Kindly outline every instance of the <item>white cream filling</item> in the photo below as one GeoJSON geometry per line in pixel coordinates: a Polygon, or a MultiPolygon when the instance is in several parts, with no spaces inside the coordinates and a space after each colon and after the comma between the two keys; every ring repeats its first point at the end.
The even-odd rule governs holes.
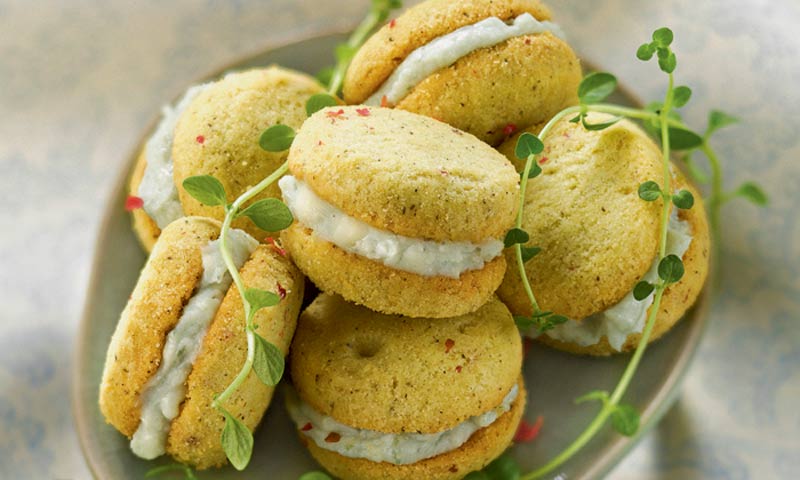
{"type": "Polygon", "coordinates": [[[510,409],[519,392],[516,383],[497,407],[487,412],[470,418],[451,429],[432,434],[412,433],[395,434],[352,428],[318,412],[297,397],[292,390],[287,396],[287,409],[292,419],[303,434],[310,438],[321,448],[352,458],[362,458],[375,462],[387,462],[398,465],[410,464],[454,450],[460,447],[478,430],[494,423],[499,417],[510,409]],[[331,433],[340,435],[336,442],[325,440],[331,433]]]}
{"type": "MultiPolygon", "coordinates": [[[[172,421],[178,414],[186,393],[185,383],[201,346],[205,333],[232,281],[220,251],[220,240],[215,240],[208,243],[202,250],[203,275],[196,291],[187,303],[177,324],[167,335],[160,364],[157,372],[148,382],[142,394],[141,421],[131,440],[131,448],[136,455],[149,460],[164,454],[166,439],[172,421]]],[[[257,241],[242,230],[230,230],[228,238],[228,245],[235,264],[239,269],[258,245],[257,241]]]]}
{"type": "Polygon", "coordinates": [[[481,269],[488,262],[500,255],[503,249],[503,241],[490,239],[478,244],[467,242],[439,242],[411,238],[375,228],[362,221],[349,216],[337,208],[318,197],[306,183],[288,175],[280,179],[279,183],[284,200],[294,216],[299,222],[313,230],[315,235],[336,245],[344,250],[382,263],[393,268],[426,276],[445,276],[457,279],[464,271],[481,269]]]}
{"type": "MultiPolygon", "coordinates": [[[[642,332],[646,321],[648,311],[654,300],[654,292],[641,301],[635,299],[632,290],[620,302],[606,310],[579,321],[570,320],[544,333],[555,340],[573,343],[583,346],[595,345],[605,336],[612,348],[619,351],[629,335],[642,332]]],[[[679,219],[676,207],[670,216],[667,235],[666,254],[671,254],[682,258],[690,246],[692,239],[691,225],[686,221],[679,219]]],[[[658,282],[658,259],[655,259],[643,280],[653,283],[658,282]]],[[[528,336],[536,336],[535,329],[529,332],[528,336]]]]}
{"type": "Polygon", "coordinates": [[[143,207],[146,213],[155,221],[159,228],[163,229],[171,222],[183,216],[183,210],[178,195],[178,191],[173,178],[173,163],[171,154],[175,127],[179,118],[193,100],[198,95],[212,84],[208,83],[191,87],[178,102],[175,106],[165,105],[162,109],[162,118],[155,131],[146,144],[146,168],[141,182],[138,188],[137,194],[143,201],[143,207]]]}
{"type": "Polygon", "coordinates": [[[385,95],[387,103],[394,105],[404,98],[417,84],[434,73],[453,64],[461,58],[476,50],[496,45],[515,37],[546,32],[549,31],[560,37],[564,36],[557,24],[547,21],[540,22],[527,12],[515,18],[510,25],[496,17],[490,17],[471,25],[465,26],[437,38],[410,53],[381,86],[364,104],[380,106],[385,95]]]}

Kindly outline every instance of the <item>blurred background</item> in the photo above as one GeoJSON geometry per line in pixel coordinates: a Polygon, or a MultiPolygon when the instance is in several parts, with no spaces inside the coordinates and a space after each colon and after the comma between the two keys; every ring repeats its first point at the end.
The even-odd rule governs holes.
{"type": "MultiPolygon", "coordinates": [[[[0,0],[0,305],[0,478],[90,479],[72,424],[69,396],[73,351],[99,225],[115,180],[139,136],[164,104],[200,77],[239,58],[294,39],[353,27],[367,9],[368,1],[213,0],[139,1],[107,0],[0,0]]],[[[800,2],[793,0],[601,0],[552,0],[548,1],[578,54],[616,75],[640,99],[660,99],[664,83],[655,66],[637,61],[633,53],[655,28],[666,25],[675,30],[679,80],[694,89],[694,98],[684,110],[688,123],[703,131],[709,109],[718,108],[742,118],[742,123],[719,133],[715,145],[723,158],[729,187],[751,178],[761,183],[773,199],[770,208],[760,210],[741,200],[725,207],[723,221],[722,290],[711,310],[709,328],[674,407],[609,476],[615,479],[800,478],[800,222],[796,205],[800,205],[800,40],[796,34],[800,18],[800,2]]]]}

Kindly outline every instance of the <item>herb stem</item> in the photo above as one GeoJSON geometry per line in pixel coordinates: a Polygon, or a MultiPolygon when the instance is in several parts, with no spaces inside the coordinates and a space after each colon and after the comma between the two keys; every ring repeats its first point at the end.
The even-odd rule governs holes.
{"type": "Polygon", "coordinates": [[[255,354],[255,336],[251,323],[252,318],[251,307],[245,296],[245,286],[227,246],[228,236],[232,221],[237,217],[241,206],[273,183],[288,171],[288,162],[284,163],[270,175],[236,199],[226,210],[226,215],[220,233],[220,251],[229,273],[242,299],[246,321],[247,355],[245,362],[237,375],[228,387],[213,400],[212,404],[213,408],[219,408],[223,402],[227,400],[246,379],[253,365],[255,354]]]}
{"type": "MultiPolygon", "coordinates": [[[[366,16],[353,32],[346,42],[346,46],[350,49],[354,50],[360,47],[375,28],[387,18],[389,12],[372,7],[366,16]]],[[[346,72],[352,59],[352,55],[348,55],[348,59],[338,61],[331,78],[328,90],[329,94],[334,96],[338,95],[343,83],[346,72]]]]}
{"type": "MultiPolygon", "coordinates": [[[[711,194],[708,201],[709,221],[713,246],[712,252],[713,257],[712,262],[716,266],[720,254],[721,248],[720,213],[722,204],[727,200],[723,191],[721,163],[716,153],[709,144],[708,138],[705,138],[701,148],[708,160],[711,170],[711,194]]],[[[717,287],[720,276],[717,276],[714,281],[717,287]]]]}

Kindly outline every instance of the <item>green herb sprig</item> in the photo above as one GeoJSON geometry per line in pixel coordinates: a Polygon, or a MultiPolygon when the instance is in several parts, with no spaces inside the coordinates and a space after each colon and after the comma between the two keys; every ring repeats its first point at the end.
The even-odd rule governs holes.
{"type": "Polygon", "coordinates": [[[641,301],[653,295],[653,300],[641,338],[613,393],[594,391],[576,399],[576,403],[599,401],[602,409],[579,436],[560,453],[540,468],[522,476],[498,477],[531,480],[543,477],[558,468],[591,440],[609,419],[613,428],[622,435],[633,436],[638,430],[640,419],[637,410],[621,401],[635,373],[648,344],[664,293],[668,286],[680,281],[684,273],[684,266],[679,256],[666,254],[668,224],[672,204],[679,209],[691,209],[696,201],[688,190],[672,191],[670,159],[673,151],[684,151],[683,159],[693,179],[701,183],[712,183],[708,204],[712,236],[719,252],[719,210],[724,203],[736,197],[743,197],[758,205],[765,205],[768,200],[762,189],[750,181],[731,191],[723,191],[720,161],[709,141],[712,134],[719,129],[737,122],[734,117],[718,111],[711,112],[708,127],[704,135],[699,135],[688,128],[675,110],[689,103],[693,91],[687,86],[675,86],[673,74],[677,66],[677,58],[671,47],[674,36],[669,28],[660,28],[653,33],[651,41],[639,47],[636,57],[645,62],[656,56],[660,70],[669,76],[664,101],[651,103],[643,110],[602,103],[616,88],[618,82],[612,74],[601,72],[591,73],[582,80],[578,93],[580,104],[561,111],[548,122],[537,136],[530,133],[523,133],[518,140],[514,154],[525,163],[520,183],[520,206],[516,224],[506,235],[506,247],[514,247],[521,280],[533,310],[531,317],[515,317],[517,323],[523,330],[536,326],[541,334],[568,319],[540,309],[526,275],[525,263],[539,253],[540,249],[528,246],[530,235],[522,229],[523,212],[527,182],[537,177],[542,170],[537,161],[544,149],[543,140],[558,122],[569,116],[571,122],[580,123],[588,130],[604,130],[625,117],[642,121],[647,129],[661,140],[663,171],[661,183],[651,180],[639,185],[638,195],[644,202],[662,201],[658,263],[658,281],[654,284],[642,280],[634,287],[634,297],[641,301]],[[711,172],[707,175],[690,157],[695,149],[705,153],[711,172]],[[611,120],[593,124],[588,121],[588,112],[599,112],[614,115],[611,120]]]}

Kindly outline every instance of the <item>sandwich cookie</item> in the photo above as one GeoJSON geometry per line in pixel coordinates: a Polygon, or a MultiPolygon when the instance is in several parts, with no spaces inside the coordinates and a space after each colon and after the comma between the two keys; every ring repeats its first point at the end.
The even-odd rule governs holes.
{"type": "MultiPolygon", "coordinates": [[[[602,131],[589,131],[564,119],[543,140],[546,148],[541,159],[543,173],[532,181],[526,193],[523,227],[531,236],[531,244],[542,248],[542,252],[526,264],[527,277],[542,309],[566,316],[571,320],[545,332],[538,339],[560,349],[583,354],[606,355],[635,348],[644,327],[653,296],[637,302],[632,291],[639,280],[656,281],[662,201],[646,202],[638,197],[638,187],[642,182],[664,178],[661,151],[648,136],[631,122],[624,120],[602,131]]],[[[666,252],[683,258],[685,276],[666,290],[651,338],[655,340],[672,327],[696,300],[708,275],[709,235],[707,221],[700,195],[678,170],[673,168],[674,190],[685,189],[693,194],[696,204],[689,210],[671,209],[666,252]]],[[[532,311],[516,268],[509,268],[498,294],[515,315],[530,315],[532,311]]],[[[512,159],[516,138],[512,138],[499,149],[512,159]]],[[[607,115],[589,114],[588,123],[600,123],[611,119],[607,115]]],[[[508,253],[508,260],[513,262],[513,253],[508,253]]]]}
{"type": "MultiPolygon", "coordinates": [[[[214,397],[225,389],[244,364],[247,351],[243,306],[238,290],[230,287],[231,280],[220,251],[220,224],[214,220],[185,216],[166,227],[157,241],[115,330],[108,351],[99,394],[100,409],[107,421],[123,434],[132,438],[131,447],[135,454],[148,460],[167,453],[179,461],[200,469],[226,464],[226,458],[220,440],[225,418],[210,406],[214,397]]],[[[228,239],[229,250],[246,286],[280,292],[285,296],[278,305],[258,311],[255,316],[256,332],[286,354],[293,334],[303,295],[304,278],[288,259],[239,230],[231,230],[228,239]]],[[[265,386],[253,372],[223,406],[252,431],[257,426],[272,397],[273,387],[265,386]]]]}
{"type": "Polygon", "coordinates": [[[378,31],[356,54],[346,74],[343,90],[346,103],[391,106],[436,118],[467,132],[492,145],[497,145],[517,126],[523,128],[548,119],[567,106],[577,104],[577,90],[582,74],[579,60],[563,38],[560,28],[551,21],[550,11],[538,0],[429,0],[413,7],[378,31]]]}
{"type": "Polygon", "coordinates": [[[526,395],[521,375],[522,354],[520,337],[508,309],[494,297],[476,312],[443,320],[383,315],[344,301],[340,296],[322,294],[301,315],[291,349],[291,374],[295,391],[287,394],[287,407],[303,442],[323,467],[337,477],[355,480],[382,479],[457,479],[488,464],[510,445],[524,410],[526,395]]]}
{"type": "MultiPolygon", "coordinates": [[[[259,139],[265,129],[279,123],[299,129],[306,117],[305,104],[312,95],[324,92],[324,88],[314,79],[298,72],[274,66],[267,68],[231,73],[219,81],[191,87],[174,106],[164,107],[161,121],[141,153],[129,185],[130,194],[142,198],[143,208],[133,211],[134,229],[148,252],[162,228],[184,215],[223,219],[224,213],[222,208],[204,206],[182,189],[182,182],[188,177],[198,175],[212,175],[221,181],[231,202],[280,166],[286,160],[286,153],[270,153],[260,148],[259,139]]],[[[243,229],[254,236],[264,235],[250,220],[243,217],[234,222],[234,227],[243,229]]],[[[279,198],[278,186],[271,186],[251,201],[269,197],[279,198]]]]}
{"type": "Polygon", "coordinates": [[[448,317],[474,311],[486,302],[502,280],[505,270],[502,238],[513,224],[517,208],[519,176],[505,157],[475,137],[430,118],[399,110],[363,107],[336,107],[321,110],[308,119],[297,135],[289,152],[289,174],[279,181],[284,200],[297,221],[282,233],[283,244],[299,268],[323,291],[342,295],[346,299],[380,312],[418,317],[448,317]]]}

